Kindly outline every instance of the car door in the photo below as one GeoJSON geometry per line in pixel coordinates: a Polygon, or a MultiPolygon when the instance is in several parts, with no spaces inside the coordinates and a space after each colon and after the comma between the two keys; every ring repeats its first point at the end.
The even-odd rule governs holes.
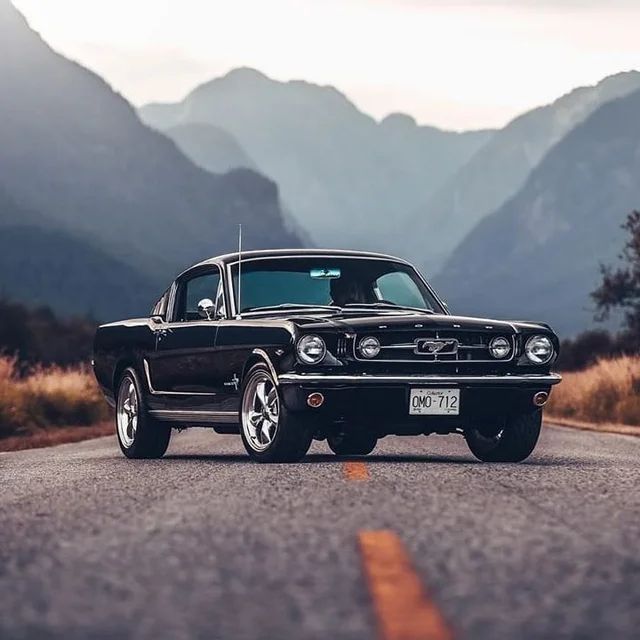
{"type": "Polygon", "coordinates": [[[155,324],[155,350],[149,357],[148,367],[151,387],[154,393],[170,396],[182,396],[179,403],[181,407],[189,406],[189,397],[199,406],[205,396],[213,406],[221,385],[215,373],[216,336],[220,319],[216,314],[210,319],[201,317],[198,311],[198,303],[205,298],[212,300],[218,299],[221,286],[221,276],[219,268],[214,264],[187,273],[176,282],[173,297],[173,304],[169,307],[167,321],[155,324]]]}

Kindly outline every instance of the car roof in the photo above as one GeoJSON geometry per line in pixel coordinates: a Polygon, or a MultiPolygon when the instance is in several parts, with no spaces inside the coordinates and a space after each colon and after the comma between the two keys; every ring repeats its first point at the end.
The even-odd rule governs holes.
{"type": "MultiPolygon", "coordinates": [[[[348,250],[328,249],[268,249],[266,250],[254,250],[242,252],[242,260],[248,260],[257,258],[280,257],[345,257],[386,259],[407,264],[407,261],[390,255],[379,253],[348,250]]],[[[211,264],[218,264],[225,265],[238,262],[239,252],[235,252],[209,258],[194,265],[189,269],[211,264]]]]}

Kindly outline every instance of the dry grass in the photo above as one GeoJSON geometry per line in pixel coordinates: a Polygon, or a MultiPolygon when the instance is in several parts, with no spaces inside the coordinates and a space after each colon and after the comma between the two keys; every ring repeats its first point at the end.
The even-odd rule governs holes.
{"type": "Polygon", "coordinates": [[[640,426],[640,357],[621,357],[614,359],[600,361],[583,371],[564,374],[564,381],[553,391],[548,410],[549,416],[573,419],[590,423],[613,423],[640,426]]]}
{"type": "Polygon", "coordinates": [[[108,409],[91,372],[85,368],[64,369],[59,367],[37,368],[25,377],[20,377],[17,372],[15,359],[8,357],[0,357],[0,438],[7,438],[11,436],[42,434],[42,432],[61,427],[78,427],[95,425],[108,419],[109,415],[108,409]]]}

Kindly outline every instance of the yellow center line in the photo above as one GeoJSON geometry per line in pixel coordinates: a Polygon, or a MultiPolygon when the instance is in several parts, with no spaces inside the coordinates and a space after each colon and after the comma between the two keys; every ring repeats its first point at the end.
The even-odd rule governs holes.
{"type": "Polygon", "coordinates": [[[411,560],[400,539],[392,531],[382,530],[378,531],[360,531],[359,536],[359,545],[369,591],[373,601],[379,629],[380,640],[453,640],[453,634],[436,605],[432,600],[412,566],[411,560]]]}
{"type": "Polygon", "coordinates": [[[369,480],[369,474],[367,466],[365,462],[349,461],[344,463],[344,471],[345,477],[349,480],[358,481],[369,480]]]}

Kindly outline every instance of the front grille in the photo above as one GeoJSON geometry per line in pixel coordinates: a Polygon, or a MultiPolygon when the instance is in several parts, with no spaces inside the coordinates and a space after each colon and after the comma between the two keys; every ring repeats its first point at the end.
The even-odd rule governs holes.
{"type": "Polygon", "coordinates": [[[358,335],[353,343],[353,354],[356,360],[367,362],[457,363],[462,362],[480,362],[503,363],[512,361],[515,356],[515,337],[504,333],[458,330],[402,331],[392,331],[381,333],[366,333],[367,336],[374,336],[380,341],[381,351],[375,358],[364,358],[358,351],[359,340],[366,335],[358,335]],[[505,359],[497,360],[490,355],[489,344],[492,339],[501,335],[510,340],[512,347],[510,355],[505,359]],[[453,347],[452,343],[457,343],[457,348],[453,347]],[[443,352],[436,352],[439,348],[443,352]]]}

